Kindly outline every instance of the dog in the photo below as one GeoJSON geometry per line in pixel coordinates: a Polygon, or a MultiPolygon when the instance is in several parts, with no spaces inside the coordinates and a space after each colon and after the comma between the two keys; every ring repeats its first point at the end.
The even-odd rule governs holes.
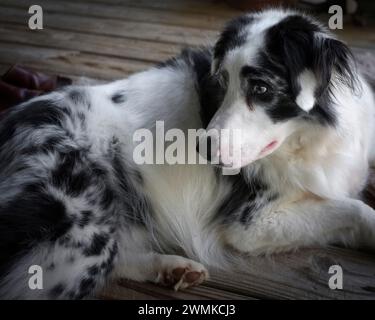
{"type": "Polygon", "coordinates": [[[350,50],[314,19],[297,11],[272,9],[241,16],[228,23],[212,48],[186,49],[178,56],[148,70],[108,84],[88,86],[73,86],[30,100],[2,114],[0,128],[0,294],[3,299],[79,299],[91,297],[109,281],[118,277],[141,281],[149,281],[178,289],[198,285],[208,277],[206,266],[228,267],[235,256],[267,254],[309,246],[336,243],[352,246],[375,246],[375,211],[359,199],[366,182],[370,164],[374,158],[374,97],[369,85],[357,70],[350,50]],[[198,151],[213,164],[178,165],[162,164],[140,165],[134,162],[135,133],[144,127],[155,133],[157,120],[164,121],[165,129],[178,128],[187,134],[189,129],[207,129],[199,138],[198,151]],[[227,151],[228,142],[208,134],[210,129],[227,130],[241,129],[239,156],[232,159],[227,151]],[[38,266],[43,272],[42,287],[30,286],[30,266],[38,266]],[[228,167],[238,169],[240,174],[224,176],[220,170],[228,167]],[[209,152],[203,153],[200,147],[205,141],[209,152]]]}

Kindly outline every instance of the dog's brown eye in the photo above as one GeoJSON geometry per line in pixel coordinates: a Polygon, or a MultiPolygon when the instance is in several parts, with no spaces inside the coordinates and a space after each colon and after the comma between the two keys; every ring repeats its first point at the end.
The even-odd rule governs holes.
{"type": "Polygon", "coordinates": [[[254,94],[260,95],[266,93],[268,89],[266,86],[254,85],[256,86],[253,86],[252,90],[254,94]]]}

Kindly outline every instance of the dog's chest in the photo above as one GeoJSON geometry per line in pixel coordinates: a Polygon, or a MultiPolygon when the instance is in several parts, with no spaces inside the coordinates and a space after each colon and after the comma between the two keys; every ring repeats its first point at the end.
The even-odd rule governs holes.
{"type": "Polygon", "coordinates": [[[218,182],[215,172],[211,166],[203,165],[145,165],[140,167],[141,172],[144,179],[144,190],[152,206],[153,213],[157,231],[164,245],[174,244],[180,244],[189,255],[205,248],[210,242],[208,238],[218,236],[213,232],[208,232],[210,222],[217,209],[225,196],[229,191],[229,185],[224,185],[218,182]]]}

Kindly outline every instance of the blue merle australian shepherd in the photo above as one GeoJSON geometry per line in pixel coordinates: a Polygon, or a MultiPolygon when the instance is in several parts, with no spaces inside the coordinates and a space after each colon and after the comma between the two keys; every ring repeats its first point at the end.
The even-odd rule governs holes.
{"type": "Polygon", "coordinates": [[[75,86],[33,99],[10,110],[1,116],[0,129],[0,297],[8,299],[78,299],[92,296],[110,279],[121,277],[138,281],[149,281],[177,289],[199,284],[209,276],[205,266],[228,266],[227,258],[244,253],[251,255],[267,254],[306,246],[339,243],[352,246],[366,245],[375,248],[375,211],[358,198],[367,180],[369,166],[374,156],[374,98],[370,87],[356,68],[350,50],[312,18],[294,11],[268,10],[242,16],[228,23],[213,48],[184,50],[181,55],[147,71],[105,85],[75,86]],[[234,159],[232,167],[241,169],[238,175],[222,175],[219,168],[227,156],[222,142],[210,141],[210,154],[219,159],[219,165],[137,165],[133,159],[133,133],[142,128],[154,130],[157,119],[165,122],[165,129],[241,129],[240,158],[234,159]],[[29,288],[29,266],[38,265],[43,271],[43,290],[29,288]]]}

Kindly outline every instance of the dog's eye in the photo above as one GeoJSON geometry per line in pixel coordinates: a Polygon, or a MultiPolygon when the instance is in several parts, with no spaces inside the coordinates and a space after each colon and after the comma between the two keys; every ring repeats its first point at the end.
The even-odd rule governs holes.
{"type": "Polygon", "coordinates": [[[261,95],[267,92],[268,90],[269,89],[265,86],[259,85],[254,85],[252,88],[252,92],[257,95],[261,95]]]}

